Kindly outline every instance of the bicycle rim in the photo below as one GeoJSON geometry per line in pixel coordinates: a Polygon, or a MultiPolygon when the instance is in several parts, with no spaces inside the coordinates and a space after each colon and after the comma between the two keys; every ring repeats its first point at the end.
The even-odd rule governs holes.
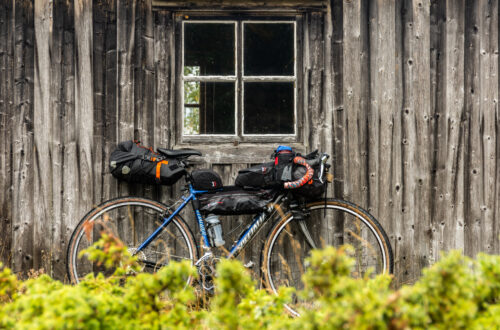
{"type": "MultiPolygon", "coordinates": [[[[111,234],[123,242],[131,254],[135,253],[140,244],[164,221],[162,216],[167,208],[163,204],[142,198],[118,198],[104,203],[87,214],[81,221],[72,235],[68,248],[68,271],[70,279],[73,283],[77,283],[87,275],[91,273],[95,274],[101,273],[107,276],[112,275],[115,269],[107,269],[88,260],[86,255],[80,256],[80,252],[93,244],[100,239],[103,233],[111,234]]],[[[175,217],[153,242],[137,254],[142,271],[153,273],[172,261],[190,260],[192,264],[197,258],[197,252],[192,233],[181,218],[175,217]]]]}
{"type": "MultiPolygon", "coordinates": [[[[324,201],[309,204],[307,208],[309,215],[304,220],[307,233],[302,228],[299,221],[289,214],[278,222],[271,230],[263,251],[264,280],[269,289],[275,293],[280,286],[292,286],[299,290],[303,289],[302,276],[306,269],[305,260],[314,248],[323,248],[329,245],[339,248],[344,245],[351,245],[355,265],[351,273],[352,277],[361,277],[368,273],[372,277],[383,272],[392,272],[393,261],[391,248],[387,236],[375,218],[362,209],[348,202],[337,200],[329,200],[326,205],[326,210],[324,201]]],[[[287,309],[292,315],[299,316],[297,309],[314,303],[302,301],[295,295],[287,309]]]]}

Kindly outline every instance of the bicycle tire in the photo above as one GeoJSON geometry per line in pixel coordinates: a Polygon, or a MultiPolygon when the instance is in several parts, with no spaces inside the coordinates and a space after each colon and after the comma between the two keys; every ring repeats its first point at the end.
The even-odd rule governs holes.
{"type": "MultiPolygon", "coordinates": [[[[356,264],[351,275],[355,277],[363,276],[372,267],[372,276],[381,273],[392,273],[394,265],[392,249],[387,235],[378,221],[370,214],[360,207],[352,203],[337,199],[327,199],[325,208],[325,200],[316,201],[306,204],[306,214],[310,213],[309,217],[304,219],[311,235],[309,237],[315,242],[325,240],[314,248],[319,248],[325,245],[333,245],[337,247],[349,243],[359,255],[355,256],[356,264]],[[318,230],[318,226],[326,225],[324,217],[325,213],[327,216],[328,226],[333,229],[334,235],[328,231],[318,230]],[[378,250],[371,248],[371,244],[377,244],[378,250]],[[321,218],[322,221],[314,221],[316,217],[321,218]],[[353,232],[353,228],[359,232],[353,232]],[[311,227],[316,230],[310,231],[311,227]]],[[[262,250],[261,259],[262,280],[266,287],[272,292],[276,293],[279,286],[292,286],[299,290],[303,287],[301,276],[305,270],[305,260],[313,248],[300,226],[299,221],[294,221],[293,212],[289,212],[270,229],[262,250]]],[[[295,300],[285,307],[291,315],[298,316],[301,303],[295,300]]],[[[294,299],[298,299],[295,295],[294,299]]]]}
{"type": "MultiPolygon", "coordinates": [[[[68,245],[66,258],[68,275],[71,282],[76,284],[89,273],[111,275],[113,270],[106,270],[89,261],[83,257],[79,258],[79,252],[98,240],[103,230],[116,236],[133,252],[161,223],[163,214],[172,214],[166,205],[146,198],[136,197],[121,197],[104,202],[87,213],[80,221],[73,232],[68,245]]],[[[193,234],[185,222],[180,216],[176,216],[150,245],[138,254],[139,260],[147,271],[154,272],[175,258],[180,259],[189,259],[193,264],[198,258],[198,251],[193,234]],[[171,253],[171,245],[174,245],[173,250],[175,254],[171,253]]],[[[189,284],[192,279],[187,279],[189,284]]]]}

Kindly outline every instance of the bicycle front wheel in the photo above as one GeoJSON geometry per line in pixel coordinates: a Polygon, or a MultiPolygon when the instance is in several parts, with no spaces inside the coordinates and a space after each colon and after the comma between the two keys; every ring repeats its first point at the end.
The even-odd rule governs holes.
{"type": "Polygon", "coordinates": [[[125,197],[107,201],[90,211],[79,223],[73,233],[69,242],[67,253],[67,264],[68,276],[72,283],[78,283],[87,275],[91,273],[95,274],[102,273],[106,276],[112,275],[115,269],[107,269],[87,259],[86,255],[80,256],[80,252],[98,241],[103,233],[111,234],[119,239],[127,246],[130,253],[137,255],[142,271],[151,273],[173,261],[189,260],[193,263],[198,257],[198,253],[193,235],[186,223],[177,215],[155,239],[145,248],[137,253],[137,248],[158,228],[163,221],[164,217],[171,213],[164,204],[144,198],[134,197],[125,197]]]}
{"type": "MultiPolygon", "coordinates": [[[[332,199],[327,199],[307,204],[302,219],[295,219],[291,212],[287,213],[271,230],[262,250],[261,266],[264,282],[269,289],[275,293],[280,286],[296,287],[297,291],[304,288],[301,279],[306,267],[305,260],[313,249],[323,248],[328,245],[339,247],[343,245],[349,245],[353,247],[355,265],[351,273],[352,277],[363,277],[368,271],[373,276],[382,273],[393,273],[393,257],[389,239],[381,226],[375,218],[363,209],[347,201],[332,199]]],[[[294,295],[291,304],[286,307],[292,315],[299,316],[297,309],[308,304],[294,295]]]]}

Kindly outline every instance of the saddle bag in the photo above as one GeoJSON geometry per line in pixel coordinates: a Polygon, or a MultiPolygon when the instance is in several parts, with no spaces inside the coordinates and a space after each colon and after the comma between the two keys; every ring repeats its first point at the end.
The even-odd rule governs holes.
{"type": "Polygon", "coordinates": [[[158,184],[165,185],[174,185],[185,173],[185,169],[181,166],[179,161],[175,159],[169,159],[155,152],[150,148],[140,145],[139,142],[130,140],[119,143],[116,149],[111,153],[110,160],[110,170],[113,176],[119,179],[132,183],[158,184]]]}
{"type": "Polygon", "coordinates": [[[255,214],[263,211],[266,207],[272,201],[275,196],[273,190],[257,189],[251,190],[243,189],[239,187],[229,186],[220,191],[203,195],[199,197],[201,208],[200,206],[200,211],[205,214],[228,215],[232,215],[255,214]]]}

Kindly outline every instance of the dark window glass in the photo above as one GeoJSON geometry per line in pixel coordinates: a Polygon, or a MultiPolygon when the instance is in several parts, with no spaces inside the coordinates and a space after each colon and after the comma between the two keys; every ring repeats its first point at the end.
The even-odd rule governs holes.
{"type": "Polygon", "coordinates": [[[233,82],[184,82],[184,134],[190,135],[207,134],[235,134],[235,86],[233,82]]]}
{"type": "Polygon", "coordinates": [[[244,134],[294,134],[294,82],[248,82],[244,84],[244,134]]]}
{"type": "Polygon", "coordinates": [[[184,75],[188,76],[221,75],[235,75],[235,54],[234,50],[235,44],[235,24],[194,23],[184,25],[184,45],[185,49],[184,58],[184,75]]]}
{"type": "Polygon", "coordinates": [[[294,76],[294,24],[266,23],[244,23],[244,75],[285,75],[294,76]]]}

